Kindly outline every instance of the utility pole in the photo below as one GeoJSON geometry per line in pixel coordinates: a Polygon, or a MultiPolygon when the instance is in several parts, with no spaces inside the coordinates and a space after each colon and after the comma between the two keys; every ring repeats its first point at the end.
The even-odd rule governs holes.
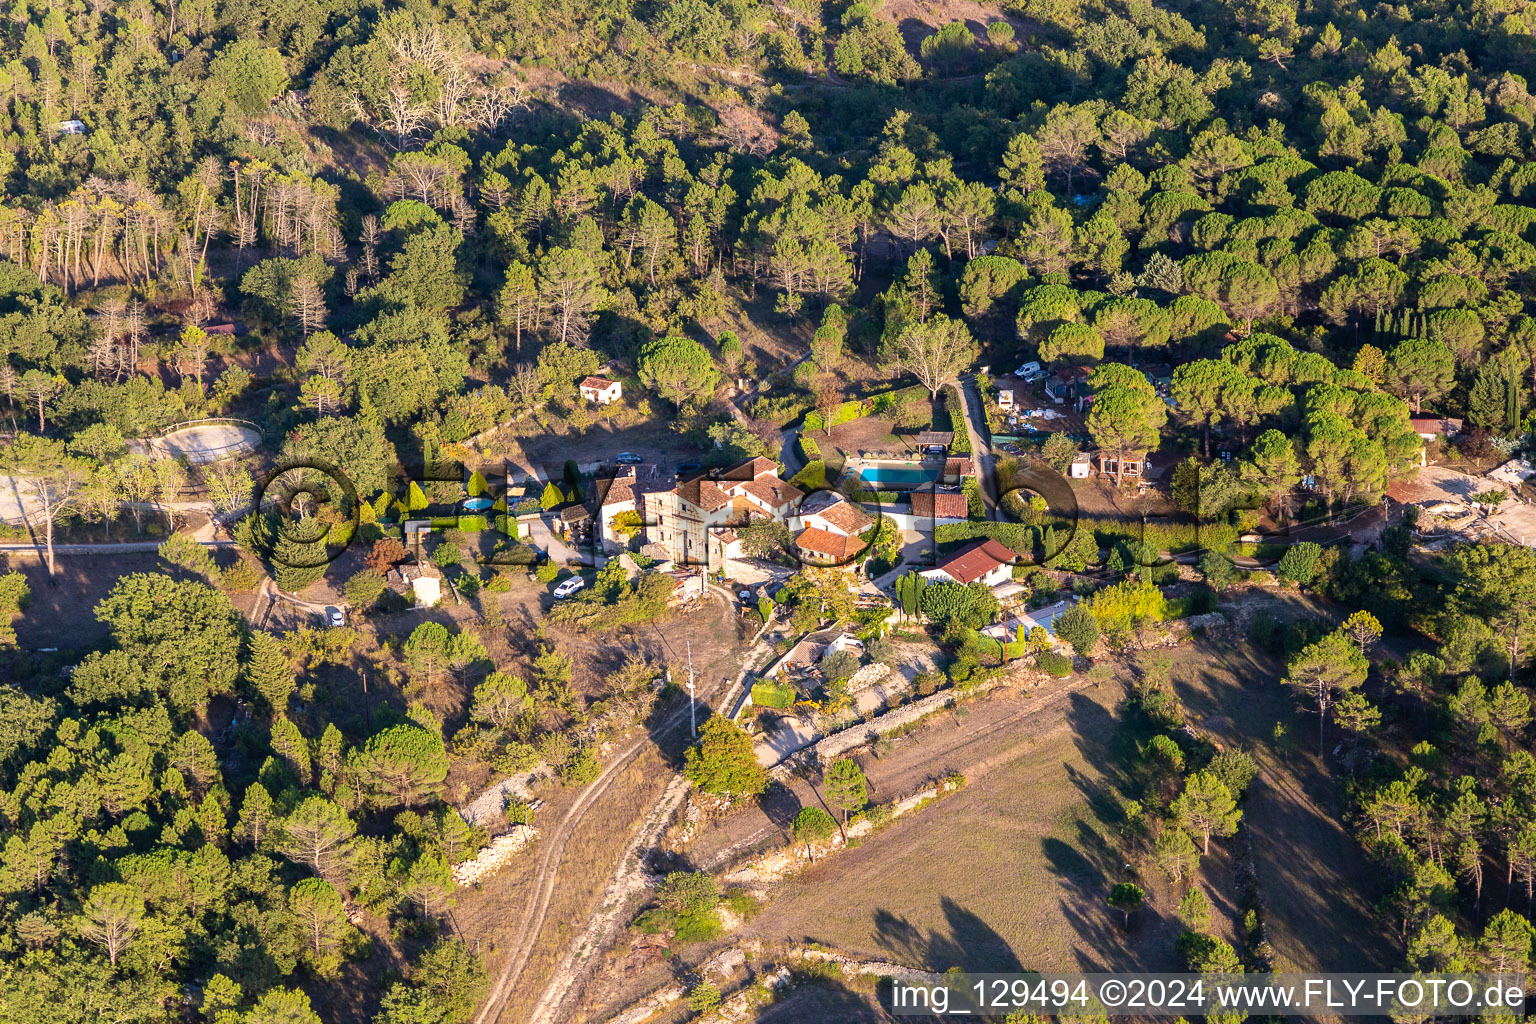
{"type": "Polygon", "coordinates": [[[696,714],[695,687],[694,675],[691,657],[691,640],[686,641],[689,670],[688,690],[690,695],[690,725],[693,738],[697,738],[696,714]]]}

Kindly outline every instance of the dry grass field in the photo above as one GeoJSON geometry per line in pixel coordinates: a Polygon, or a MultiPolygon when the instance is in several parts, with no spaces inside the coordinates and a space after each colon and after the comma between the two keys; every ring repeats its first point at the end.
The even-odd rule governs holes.
{"type": "MultiPolygon", "coordinates": [[[[1136,880],[1150,891],[1149,904],[1125,930],[1103,901],[1112,884],[1130,877],[1117,853],[1118,797],[1133,790],[1129,772],[1137,738],[1115,712],[1118,686],[1072,694],[1065,720],[957,794],[897,824],[789,883],[749,929],[764,938],[822,942],[846,952],[941,970],[960,964],[974,970],[1170,970],[1183,968],[1172,946],[1182,928],[1174,913],[1180,891],[1150,867],[1136,880]]],[[[1374,873],[1337,820],[1337,790],[1311,753],[1275,739],[1276,722],[1289,722],[1292,734],[1307,735],[1308,718],[1294,708],[1276,660],[1252,654],[1247,645],[1211,641],[1174,651],[1174,677],[1195,727],[1223,745],[1241,745],[1253,752],[1262,769],[1245,805],[1270,939],[1282,964],[1330,970],[1393,968],[1400,956],[1385,924],[1371,909],[1380,892],[1374,873]]],[[[1234,899],[1237,841],[1214,845],[1202,865],[1202,884],[1215,905],[1223,934],[1237,945],[1241,914],[1234,899]]]]}
{"type": "MultiPolygon", "coordinates": [[[[1114,707],[1123,691],[1114,684],[1073,694],[1056,727],[1025,743],[1011,757],[956,794],[873,836],[859,846],[800,875],[750,926],[749,933],[763,938],[824,943],[845,952],[939,970],[959,965],[977,971],[1171,970],[1179,967],[1172,946],[1181,929],[1174,915],[1177,895],[1165,879],[1149,874],[1136,880],[1152,893],[1150,905],[1133,917],[1128,931],[1104,900],[1112,885],[1135,877],[1123,866],[1115,838],[1118,814],[1112,794],[1119,768],[1114,707]]],[[[1208,863],[1208,885],[1220,910],[1229,910],[1230,874],[1224,856],[1213,856],[1208,863]]]]}

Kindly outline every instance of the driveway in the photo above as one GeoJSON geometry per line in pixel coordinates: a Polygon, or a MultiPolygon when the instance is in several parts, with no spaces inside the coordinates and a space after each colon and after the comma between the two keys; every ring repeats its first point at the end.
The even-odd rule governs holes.
{"type": "Polygon", "coordinates": [[[582,554],[561,539],[551,531],[544,516],[530,522],[528,542],[535,548],[544,551],[551,560],[560,565],[585,564],[582,554]]]}
{"type": "Polygon", "coordinates": [[[972,448],[972,456],[980,481],[988,519],[995,520],[999,519],[997,507],[999,499],[996,486],[995,471],[996,460],[987,441],[987,433],[982,401],[973,374],[967,374],[961,381],[960,389],[972,448]]]}

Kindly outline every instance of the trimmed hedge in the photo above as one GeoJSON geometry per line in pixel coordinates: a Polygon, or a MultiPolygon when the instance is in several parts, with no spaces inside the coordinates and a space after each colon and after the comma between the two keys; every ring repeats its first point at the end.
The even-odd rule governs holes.
{"type": "Polygon", "coordinates": [[[978,477],[964,477],[962,484],[962,491],[967,500],[969,518],[973,521],[986,521],[986,511],[978,477]]]}
{"type": "Polygon", "coordinates": [[[969,455],[973,451],[970,441],[963,405],[959,391],[959,385],[950,385],[945,389],[944,400],[954,437],[950,447],[951,454],[969,455]]]}
{"type": "Polygon", "coordinates": [[[756,683],[752,688],[752,700],[755,705],[777,709],[787,708],[793,704],[796,694],[795,688],[784,684],[764,681],[756,683]]]}
{"type": "Polygon", "coordinates": [[[801,457],[808,463],[821,461],[822,457],[817,442],[806,434],[803,430],[798,436],[798,446],[801,457]]]}
{"type": "Polygon", "coordinates": [[[934,530],[934,542],[939,545],[956,544],[982,538],[996,539],[1024,558],[1032,557],[1038,542],[1039,528],[1014,523],[981,521],[979,522],[949,523],[937,525],[934,530]]]}

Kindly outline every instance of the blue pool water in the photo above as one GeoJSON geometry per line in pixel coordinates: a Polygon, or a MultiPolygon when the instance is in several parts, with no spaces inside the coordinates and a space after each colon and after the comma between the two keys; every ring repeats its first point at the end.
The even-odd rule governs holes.
{"type": "Polygon", "coordinates": [[[859,472],[860,477],[868,483],[878,485],[917,486],[934,481],[938,475],[936,471],[919,468],[891,467],[864,467],[859,472]]]}
{"type": "Polygon", "coordinates": [[[467,511],[480,511],[488,509],[493,505],[493,500],[489,498],[480,497],[469,499],[463,502],[463,508],[467,511]]]}

